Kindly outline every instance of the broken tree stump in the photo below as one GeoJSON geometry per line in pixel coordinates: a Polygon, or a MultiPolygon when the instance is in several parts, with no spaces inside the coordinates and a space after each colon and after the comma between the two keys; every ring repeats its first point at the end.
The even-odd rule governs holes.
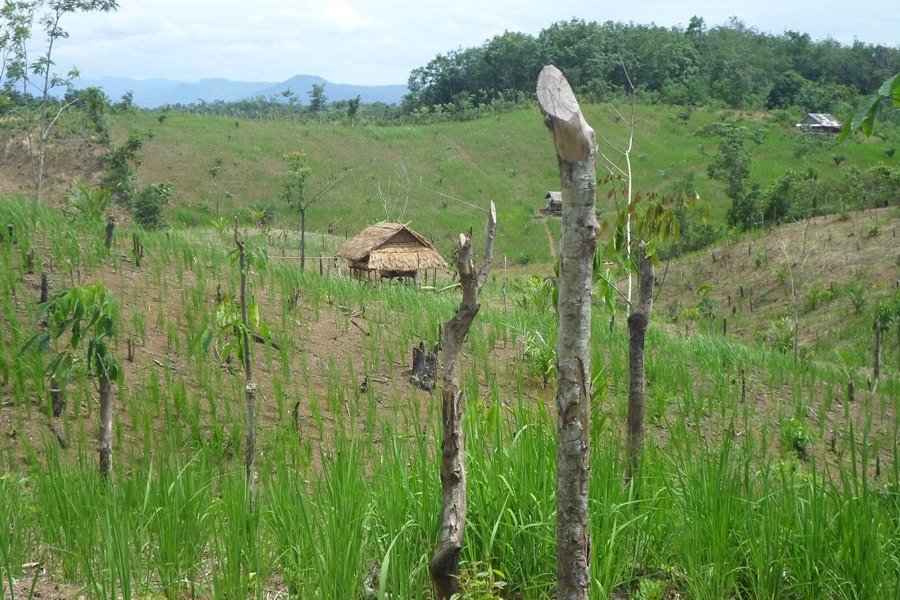
{"type": "Polygon", "coordinates": [[[419,347],[413,347],[412,354],[412,368],[411,383],[424,390],[430,392],[434,390],[436,378],[437,366],[437,356],[435,352],[430,351],[425,348],[424,342],[420,342],[419,347]]]}

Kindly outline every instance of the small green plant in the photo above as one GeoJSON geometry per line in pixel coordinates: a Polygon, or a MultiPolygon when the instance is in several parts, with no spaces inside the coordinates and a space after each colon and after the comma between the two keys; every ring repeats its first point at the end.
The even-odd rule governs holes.
{"type": "Polygon", "coordinates": [[[778,320],[770,321],[766,330],[758,331],[757,334],[758,339],[770,345],[781,352],[786,353],[792,349],[793,345],[795,326],[795,321],[789,317],[783,317],[778,320]]]}
{"type": "Polygon", "coordinates": [[[522,283],[517,286],[517,290],[521,293],[520,297],[516,299],[516,303],[521,307],[525,309],[536,309],[542,311],[551,311],[555,305],[557,292],[555,283],[553,279],[534,276],[530,276],[522,283]]]}
{"type": "Polygon", "coordinates": [[[813,441],[812,435],[806,428],[802,419],[795,417],[786,422],[782,429],[782,442],[784,447],[788,447],[794,451],[800,460],[806,460],[808,456],[808,451],[813,441]]]}
{"type": "Polygon", "coordinates": [[[501,594],[507,585],[504,580],[505,576],[502,572],[480,562],[475,562],[468,565],[460,572],[460,592],[453,595],[452,600],[502,600],[501,594]]]}
{"type": "Polygon", "coordinates": [[[866,235],[869,237],[877,237],[881,232],[884,222],[880,219],[869,219],[867,222],[866,235]]]}
{"type": "Polygon", "coordinates": [[[715,320],[716,301],[709,297],[703,297],[700,301],[697,306],[698,311],[706,320],[711,321],[715,320]]]}
{"type": "Polygon", "coordinates": [[[834,296],[833,292],[829,289],[825,289],[817,287],[810,287],[806,293],[804,303],[804,312],[811,312],[823,304],[824,304],[833,300],[834,296]]]}
{"type": "Polygon", "coordinates": [[[92,188],[83,182],[75,180],[66,194],[64,211],[70,222],[75,220],[82,219],[92,222],[101,222],[111,203],[112,197],[111,193],[108,189],[101,187],[92,188]]]}
{"type": "Polygon", "coordinates": [[[778,281],[781,285],[786,285],[790,277],[790,266],[787,262],[779,264],[776,270],[776,277],[778,281]]]}
{"type": "Polygon", "coordinates": [[[644,577],[639,582],[637,592],[635,597],[639,600],[663,600],[666,596],[668,585],[666,581],[662,579],[654,579],[644,577]]]}
{"type": "Polygon", "coordinates": [[[832,161],[834,162],[835,166],[840,166],[840,165],[846,158],[846,156],[842,154],[832,154],[831,157],[832,161]]]}
{"type": "Polygon", "coordinates": [[[268,226],[272,219],[272,211],[270,207],[260,202],[256,202],[250,206],[250,219],[252,224],[264,232],[268,230],[268,226]]]}
{"type": "Polygon", "coordinates": [[[861,313],[867,302],[867,299],[864,287],[859,283],[855,283],[845,287],[845,293],[850,300],[857,314],[861,313]]]}
{"type": "Polygon", "coordinates": [[[230,225],[229,221],[223,217],[218,217],[218,218],[211,220],[210,223],[213,228],[216,232],[220,234],[225,233],[228,229],[230,225]]]}
{"type": "Polygon", "coordinates": [[[699,307],[692,307],[694,308],[683,309],[680,314],[681,318],[685,323],[685,334],[689,333],[690,325],[699,321],[701,316],[701,312],[699,307]]]}
{"type": "Polygon", "coordinates": [[[545,337],[540,331],[532,330],[520,333],[520,339],[523,345],[523,355],[529,370],[532,375],[540,378],[543,386],[547,385],[555,371],[556,354],[555,345],[555,335],[545,337]]]}
{"type": "Polygon", "coordinates": [[[754,254],[754,264],[756,268],[761,267],[764,263],[766,258],[766,254],[764,249],[758,249],[754,254]]]}

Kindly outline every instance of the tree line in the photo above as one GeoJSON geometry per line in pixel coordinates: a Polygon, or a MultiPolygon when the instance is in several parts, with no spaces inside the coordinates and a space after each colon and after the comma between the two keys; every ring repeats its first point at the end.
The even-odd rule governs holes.
{"type": "Polygon", "coordinates": [[[830,38],[814,41],[809,34],[791,31],[778,35],[761,32],[734,18],[719,26],[708,27],[703,19],[694,15],[686,27],[669,27],[611,22],[598,23],[575,19],[555,23],[534,36],[519,32],[504,32],[476,47],[460,49],[441,54],[411,72],[402,109],[404,113],[440,106],[485,105],[500,97],[533,92],[534,80],[543,65],[553,64],[565,73],[574,90],[585,99],[595,100],[608,95],[635,90],[650,100],[679,105],[720,105],[738,109],[782,108],[795,106],[810,112],[844,112],[853,106],[861,94],[872,94],[884,80],[900,70],[900,48],[868,44],[858,40],[848,47],[830,38]]]}

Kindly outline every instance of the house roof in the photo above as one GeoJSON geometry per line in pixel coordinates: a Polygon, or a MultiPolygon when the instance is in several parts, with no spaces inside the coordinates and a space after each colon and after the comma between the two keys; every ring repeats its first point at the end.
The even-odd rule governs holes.
{"type": "Polygon", "coordinates": [[[804,120],[797,124],[797,127],[815,127],[840,128],[844,125],[834,116],[826,113],[808,113],[804,119],[804,120]]]}
{"type": "Polygon", "coordinates": [[[414,271],[420,269],[446,267],[446,262],[428,241],[405,225],[398,223],[380,222],[365,229],[354,237],[348,240],[336,250],[335,255],[353,262],[366,262],[370,270],[414,271]]]}
{"type": "Polygon", "coordinates": [[[560,191],[548,191],[546,195],[545,194],[545,199],[549,199],[551,203],[562,203],[562,196],[560,191]]]}

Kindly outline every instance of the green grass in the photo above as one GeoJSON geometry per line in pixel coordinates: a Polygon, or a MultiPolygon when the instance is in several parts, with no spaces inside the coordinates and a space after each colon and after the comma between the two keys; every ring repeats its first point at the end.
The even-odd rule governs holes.
{"type": "MultiPolygon", "coordinates": [[[[145,234],[146,257],[140,269],[127,260],[132,231],[120,228],[111,258],[97,248],[98,230],[65,220],[51,209],[0,198],[0,222],[15,222],[19,238],[0,242],[0,410],[4,432],[0,446],[0,574],[5,598],[29,576],[22,565],[41,561],[46,580],[73,585],[86,597],[353,598],[373,589],[377,597],[431,598],[427,566],[437,538],[440,500],[438,399],[405,385],[409,348],[423,341],[430,346],[460,300],[456,291],[417,293],[405,286],[368,286],[275,259],[250,274],[251,287],[281,348],[253,348],[264,418],[258,431],[257,503],[251,511],[242,467],[243,385],[240,373],[203,352],[198,337],[210,322],[217,292],[234,295],[238,280],[228,233],[186,230],[145,234]],[[46,427],[44,357],[18,351],[35,330],[36,283],[46,271],[56,289],[101,278],[119,294],[119,332],[114,351],[121,356],[130,337],[138,348],[115,392],[115,473],[104,483],[96,469],[95,383],[82,373],[69,382],[64,427],[71,446],[63,451],[46,427]],[[302,409],[300,430],[295,432],[291,412],[297,401],[302,409]],[[335,352],[319,350],[330,339],[335,352]],[[364,375],[374,384],[359,390],[364,375]]],[[[814,320],[836,311],[853,314],[799,362],[763,340],[720,335],[717,324],[698,323],[687,337],[658,310],[647,337],[648,443],[640,476],[630,488],[622,485],[621,433],[627,395],[627,333],[621,313],[611,329],[608,314],[595,310],[591,472],[592,598],[606,598],[621,589],[636,597],[659,598],[668,590],[689,598],[888,598],[900,594],[900,490],[897,347],[886,347],[884,378],[875,394],[866,390],[869,301],[857,314],[847,298],[837,297],[809,311],[814,320]],[[798,430],[803,434],[809,457],[800,460],[795,449],[798,430]],[[845,400],[848,380],[857,387],[856,401],[845,400]]],[[[532,281],[513,274],[504,307],[498,263],[466,345],[462,374],[465,397],[469,511],[462,565],[464,589],[475,597],[497,582],[509,598],[552,598],[555,578],[555,422],[552,373],[545,389],[523,356],[523,333],[552,331],[553,310],[540,303],[532,281]]],[[[497,123],[525,125],[525,112],[473,124],[447,124],[418,128],[310,128],[308,136],[325,147],[332,134],[413,155],[430,136],[446,171],[445,187],[473,175],[459,148],[487,159],[520,143],[496,144],[485,129],[497,123]]],[[[648,111],[641,115],[675,138],[683,123],[648,111]]],[[[546,248],[544,228],[522,209],[509,227],[531,225],[546,248]]],[[[150,144],[158,143],[177,118],[188,131],[194,117],[173,114],[150,144]]],[[[533,133],[535,155],[550,152],[541,127],[533,133]]],[[[277,245],[260,234],[247,241],[278,254],[277,245]]],[[[524,172],[516,172],[502,186],[523,186],[524,172]]],[[[220,135],[208,122],[194,137],[220,135]]]]}
{"type": "MultiPolygon", "coordinates": [[[[541,222],[534,219],[547,191],[560,188],[552,142],[536,108],[466,122],[413,126],[344,125],[287,121],[236,121],[230,118],[174,113],[161,125],[149,112],[114,117],[114,138],[123,140],[128,131],[152,131],[153,137],[145,143],[139,177],[142,183],[171,181],[177,190],[167,218],[179,226],[206,226],[217,217],[229,219],[236,211],[248,218],[250,205],[262,204],[274,210],[276,227],[298,228],[299,219],[279,199],[281,177],[288,171],[281,155],[298,149],[308,153],[313,182],[351,168],[353,172],[342,184],[308,211],[308,231],[325,232],[331,224],[339,239],[354,235],[366,226],[383,219],[409,222],[448,255],[459,231],[478,228],[490,200],[495,202],[498,212],[497,254],[515,261],[524,254],[537,263],[550,259],[541,222]],[[215,180],[208,170],[221,162],[215,180]]],[[[635,109],[635,141],[632,157],[635,192],[666,191],[690,176],[714,223],[721,223],[730,204],[721,184],[708,179],[706,171],[717,150],[718,140],[693,135],[702,126],[734,114],[763,131],[761,144],[747,143],[753,158],[751,181],[765,188],[789,168],[800,174],[815,168],[825,191],[854,167],[863,171],[879,162],[890,163],[879,140],[851,140],[835,150],[832,141],[798,135],[789,115],[742,115],[733,112],[699,109],[689,112],[665,106],[637,105],[635,109]],[[847,157],[838,167],[831,157],[836,151],[847,157]]],[[[626,146],[629,128],[609,105],[583,105],[587,120],[601,136],[600,149],[621,167],[625,163],[616,149],[626,146]]],[[[606,172],[602,161],[598,161],[598,173],[606,172]]]]}

